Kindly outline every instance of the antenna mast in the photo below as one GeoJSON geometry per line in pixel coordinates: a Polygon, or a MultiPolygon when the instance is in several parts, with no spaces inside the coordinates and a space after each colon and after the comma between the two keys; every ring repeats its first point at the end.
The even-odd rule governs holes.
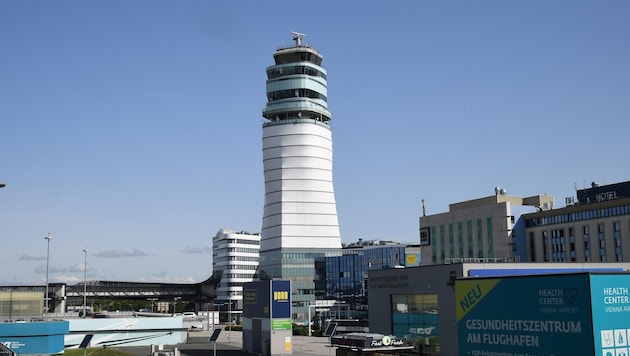
{"type": "Polygon", "coordinates": [[[293,39],[295,42],[296,46],[301,46],[301,43],[302,41],[305,36],[305,34],[300,33],[292,31],[291,30],[291,34],[294,35],[293,39]]]}

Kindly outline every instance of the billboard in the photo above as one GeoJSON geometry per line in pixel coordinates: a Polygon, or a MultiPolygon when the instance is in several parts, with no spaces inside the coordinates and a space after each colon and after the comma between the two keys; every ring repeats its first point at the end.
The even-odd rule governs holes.
{"type": "Polygon", "coordinates": [[[455,287],[458,345],[460,355],[485,355],[510,353],[516,355],[594,355],[593,330],[591,318],[591,300],[589,292],[589,273],[574,274],[526,276],[518,276],[503,278],[475,278],[456,280],[455,287]]]}
{"type": "Polygon", "coordinates": [[[271,298],[272,302],[271,304],[272,318],[291,318],[291,288],[289,280],[271,280],[272,286],[271,288],[272,292],[271,298]]]}
{"type": "Polygon", "coordinates": [[[243,288],[243,316],[249,318],[259,318],[270,319],[272,330],[292,330],[291,289],[291,285],[289,280],[265,280],[246,283],[243,288]]]}
{"type": "Polygon", "coordinates": [[[620,274],[616,275],[592,275],[590,283],[595,350],[595,355],[610,356],[626,356],[630,355],[630,345],[629,341],[630,333],[630,296],[629,292],[630,284],[630,275],[626,274],[620,274]]]}

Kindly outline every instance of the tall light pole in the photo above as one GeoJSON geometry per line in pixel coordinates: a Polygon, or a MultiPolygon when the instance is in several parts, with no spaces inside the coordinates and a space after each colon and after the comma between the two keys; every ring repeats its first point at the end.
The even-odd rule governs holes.
{"type": "Polygon", "coordinates": [[[176,309],[177,301],[182,298],[180,297],[174,297],[173,310],[173,316],[177,315],[176,314],[176,309]]]}
{"type": "Polygon", "coordinates": [[[228,325],[229,329],[228,330],[228,342],[230,342],[231,331],[232,327],[232,315],[231,311],[232,301],[232,291],[229,291],[228,304],[228,325]]]}
{"type": "Polygon", "coordinates": [[[46,275],[46,280],[45,297],[44,295],[45,303],[44,318],[47,322],[47,318],[49,309],[49,260],[50,242],[53,238],[50,233],[45,237],[43,238],[47,240],[47,244],[46,275]]]}
{"type": "Polygon", "coordinates": [[[86,246],[83,250],[84,254],[84,281],[83,310],[83,318],[87,317],[86,316],[86,306],[87,286],[87,257],[88,249],[86,246]]]}

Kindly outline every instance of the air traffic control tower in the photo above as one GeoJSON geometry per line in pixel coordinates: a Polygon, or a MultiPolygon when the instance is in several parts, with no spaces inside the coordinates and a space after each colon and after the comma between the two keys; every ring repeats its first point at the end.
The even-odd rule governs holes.
{"type": "Polygon", "coordinates": [[[275,65],[267,67],[267,78],[266,85],[267,102],[262,115],[267,121],[263,125],[263,160],[265,184],[264,212],[261,233],[260,260],[259,269],[261,278],[292,280],[293,321],[305,321],[308,317],[308,306],[314,299],[314,257],[341,255],[341,241],[332,179],[333,155],[332,147],[331,114],[327,107],[327,73],[321,66],[323,57],[315,48],[302,44],[304,34],[293,32],[294,46],[278,48],[274,54],[275,65]]]}

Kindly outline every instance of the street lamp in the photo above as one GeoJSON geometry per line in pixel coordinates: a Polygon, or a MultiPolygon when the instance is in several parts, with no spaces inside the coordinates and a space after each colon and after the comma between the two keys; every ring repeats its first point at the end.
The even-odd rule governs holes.
{"type": "Polygon", "coordinates": [[[147,300],[151,302],[151,311],[153,314],[154,310],[155,302],[159,300],[158,298],[147,298],[147,300]]]}
{"type": "Polygon", "coordinates": [[[87,286],[87,256],[88,250],[86,246],[83,250],[84,254],[84,281],[83,310],[83,318],[87,317],[86,316],[86,306],[87,286]]]}
{"type": "Polygon", "coordinates": [[[228,304],[228,328],[229,326],[228,333],[228,342],[230,342],[231,331],[232,327],[232,291],[229,291],[228,304]]]}
{"type": "Polygon", "coordinates": [[[46,277],[45,300],[45,302],[44,319],[47,320],[48,313],[49,309],[49,260],[50,242],[53,238],[50,233],[45,237],[43,238],[47,240],[47,248],[46,277]]]}

